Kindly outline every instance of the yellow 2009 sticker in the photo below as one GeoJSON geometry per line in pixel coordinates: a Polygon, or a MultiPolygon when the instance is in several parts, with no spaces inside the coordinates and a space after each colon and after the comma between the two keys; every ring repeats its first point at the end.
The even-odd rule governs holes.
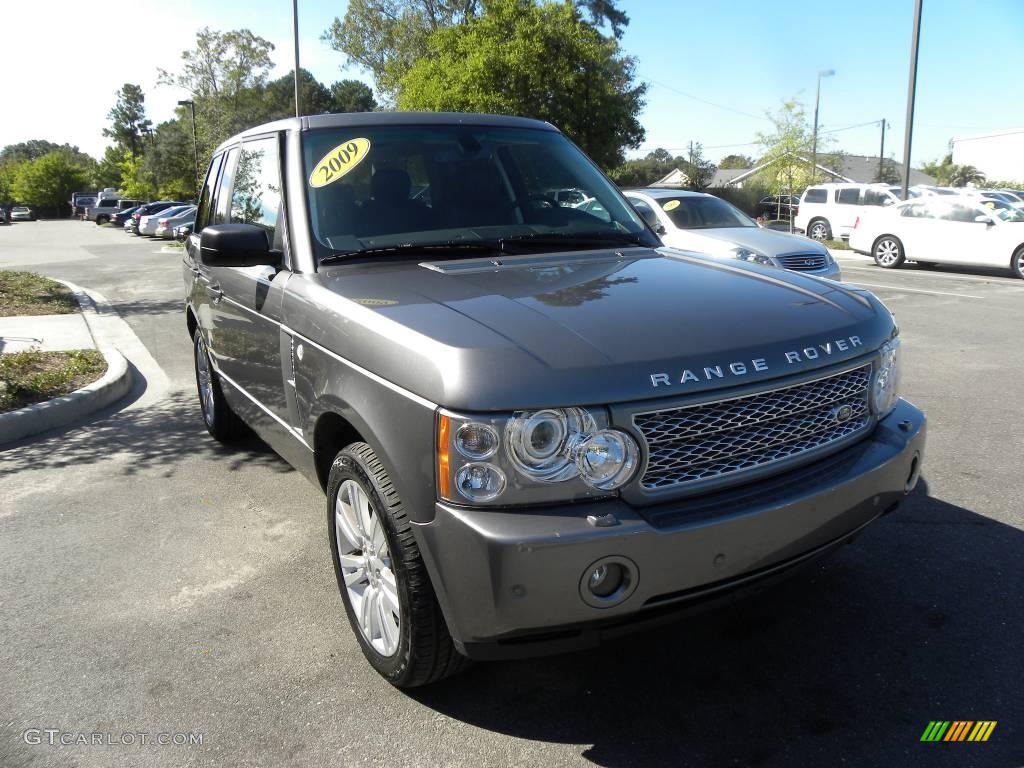
{"type": "Polygon", "coordinates": [[[363,138],[355,138],[347,141],[330,150],[315,166],[309,178],[309,185],[314,188],[323,187],[341,178],[350,172],[368,156],[370,145],[369,139],[363,138]]]}
{"type": "Polygon", "coordinates": [[[680,200],[670,200],[663,205],[663,210],[668,211],[672,211],[680,205],[680,200]]]}

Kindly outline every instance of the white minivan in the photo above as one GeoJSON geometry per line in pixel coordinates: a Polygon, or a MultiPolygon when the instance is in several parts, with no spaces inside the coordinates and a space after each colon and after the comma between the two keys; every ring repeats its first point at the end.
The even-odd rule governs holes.
{"type": "Polygon", "coordinates": [[[797,216],[794,221],[795,227],[804,231],[808,237],[817,240],[848,239],[851,231],[865,207],[875,208],[900,202],[899,189],[886,184],[837,183],[824,183],[808,187],[802,195],[797,216]]]}

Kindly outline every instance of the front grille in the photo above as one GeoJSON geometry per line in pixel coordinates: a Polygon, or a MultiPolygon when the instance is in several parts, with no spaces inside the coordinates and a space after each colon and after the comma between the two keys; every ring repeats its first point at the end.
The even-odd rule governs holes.
{"type": "Polygon", "coordinates": [[[787,269],[801,271],[810,271],[824,269],[827,264],[827,260],[826,256],[819,254],[795,254],[777,257],[781,266],[787,269]]]}
{"type": "Polygon", "coordinates": [[[867,365],[812,381],[728,400],[673,408],[633,416],[634,425],[646,440],[649,453],[648,467],[641,481],[642,488],[649,491],[709,482],[724,478],[735,479],[768,465],[796,459],[802,454],[842,442],[869,428],[873,422],[867,400],[872,366],[867,365]]]}

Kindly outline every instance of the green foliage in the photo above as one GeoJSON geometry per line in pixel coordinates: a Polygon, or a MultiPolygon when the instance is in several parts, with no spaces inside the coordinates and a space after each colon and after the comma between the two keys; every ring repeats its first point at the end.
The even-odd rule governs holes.
{"type": "Polygon", "coordinates": [[[78,304],[70,290],[61,283],[31,272],[0,270],[0,316],[13,316],[63,314],[69,314],[79,311],[78,304]]]}
{"type": "MultiPolygon", "coordinates": [[[[479,0],[349,0],[344,18],[336,18],[320,38],[336,50],[346,55],[349,62],[361,66],[371,73],[378,91],[390,100],[396,96],[402,79],[429,52],[429,38],[438,30],[466,25],[479,16],[486,3],[479,0]]],[[[608,26],[617,40],[629,21],[627,15],[616,7],[616,0],[579,0],[576,4],[581,11],[585,11],[593,27],[608,26]]]]}
{"type": "Polygon", "coordinates": [[[614,38],[604,38],[594,27],[584,22],[574,5],[530,0],[484,0],[482,14],[459,26],[436,29],[429,37],[427,55],[417,61],[399,81],[398,107],[406,110],[480,112],[526,116],[548,121],[559,127],[604,168],[621,164],[623,148],[638,146],[645,134],[637,118],[644,103],[645,85],[634,83],[635,60],[622,55],[614,38]]]}
{"type": "MultiPolygon", "coordinates": [[[[220,32],[207,27],[197,32],[195,46],[181,53],[182,67],[176,74],[160,69],[158,83],[182,88],[190,93],[195,104],[198,140],[201,158],[208,158],[222,141],[245,128],[259,123],[264,113],[263,92],[272,63],[270,55],[274,48],[273,44],[245,29],[220,32]]],[[[178,119],[192,120],[187,107],[178,107],[178,119]]]]}
{"type": "Polygon", "coordinates": [[[707,191],[729,202],[754,219],[758,214],[758,207],[759,201],[769,194],[770,190],[763,183],[758,181],[755,176],[755,179],[744,184],[742,188],[733,187],[717,188],[712,188],[707,191]]]}
{"type": "Polygon", "coordinates": [[[330,112],[367,112],[376,110],[378,106],[370,87],[360,81],[352,79],[346,79],[332,84],[330,88],[331,96],[330,112]]]}
{"type": "Polygon", "coordinates": [[[7,205],[15,202],[14,191],[15,180],[21,171],[21,166],[29,161],[10,161],[0,163],[0,204],[7,205]]]}
{"type": "Polygon", "coordinates": [[[57,212],[64,210],[72,192],[88,188],[93,175],[95,163],[91,166],[69,152],[63,151],[53,151],[31,162],[22,164],[14,180],[12,191],[14,199],[25,204],[57,212]]]}
{"type": "Polygon", "coordinates": [[[147,142],[141,170],[155,191],[153,196],[161,199],[190,200],[195,196],[195,168],[194,151],[190,116],[187,120],[181,119],[167,121],[159,124],[153,132],[151,140],[147,142]]]}
{"type": "Polygon", "coordinates": [[[37,139],[6,146],[0,153],[0,163],[8,163],[34,160],[52,152],[63,150],[78,152],[78,148],[67,144],[61,145],[45,140],[37,139]]]}
{"type": "Polygon", "coordinates": [[[100,378],[106,370],[105,358],[97,350],[78,350],[67,352],[43,352],[31,350],[24,352],[0,355],[0,412],[6,411],[65,395],[100,378]]]}
{"type": "Polygon", "coordinates": [[[877,182],[881,182],[889,184],[899,184],[902,180],[901,174],[894,160],[887,158],[882,162],[882,171],[880,174],[876,171],[873,181],[877,182]]]}
{"type": "Polygon", "coordinates": [[[142,134],[150,129],[151,121],[145,117],[144,95],[141,87],[135,84],[125,83],[119,91],[115,105],[108,114],[108,118],[111,122],[111,127],[103,130],[103,135],[112,138],[118,146],[129,151],[133,158],[137,156],[142,134]]]}
{"type": "MultiPolygon", "coordinates": [[[[788,193],[803,189],[815,181],[820,174],[811,172],[810,165],[813,148],[813,128],[809,125],[803,105],[794,98],[783,103],[780,109],[774,114],[766,113],[775,128],[771,133],[757,133],[757,140],[764,152],[758,163],[768,166],[757,174],[759,183],[773,194],[788,193]]],[[[830,167],[829,163],[838,167],[841,163],[841,155],[834,153],[830,155],[825,151],[834,138],[819,132],[817,146],[819,165],[830,167]]]]}
{"type": "Polygon", "coordinates": [[[953,163],[951,154],[947,154],[939,161],[924,164],[921,169],[925,173],[935,178],[938,186],[966,187],[968,184],[994,186],[986,181],[986,176],[975,167],[970,165],[957,165],[953,163]]]}
{"type": "Polygon", "coordinates": [[[718,165],[719,169],[748,169],[753,167],[754,163],[753,159],[747,156],[739,154],[731,154],[722,158],[718,165]]]}

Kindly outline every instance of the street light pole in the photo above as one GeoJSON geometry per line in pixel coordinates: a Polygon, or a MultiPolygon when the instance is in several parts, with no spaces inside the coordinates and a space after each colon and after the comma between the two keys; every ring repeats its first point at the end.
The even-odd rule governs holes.
{"type": "Polygon", "coordinates": [[[884,150],[885,142],[886,120],[882,118],[881,122],[881,140],[879,160],[879,175],[878,182],[884,182],[884,150]]]}
{"type": "Polygon", "coordinates": [[[917,65],[920,36],[920,24],[922,9],[922,0],[915,0],[909,79],[903,161],[902,197],[903,201],[908,199],[911,148],[916,89],[917,65]]]}
{"type": "Polygon", "coordinates": [[[811,173],[810,184],[815,183],[817,163],[816,164],[820,98],[821,78],[835,75],[835,70],[822,70],[818,74],[814,118],[814,122],[812,144],[812,152],[811,173]]]}
{"type": "Polygon", "coordinates": [[[293,23],[294,45],[294,85],[295,117],[301,116],[300,104],[299,43],[298,20],[298,0],[293,0],[293,23]]]}
{"type": "Polygon", "coordinates": [[[192,128],[194,151],[194,185],[195,199],[198,203],[200,195],[199,184],[199,173],[198,150],[195,110],[194,100],[180,100],[177,102],[179,106],[189,106],[191,111],[192,128]]]}

